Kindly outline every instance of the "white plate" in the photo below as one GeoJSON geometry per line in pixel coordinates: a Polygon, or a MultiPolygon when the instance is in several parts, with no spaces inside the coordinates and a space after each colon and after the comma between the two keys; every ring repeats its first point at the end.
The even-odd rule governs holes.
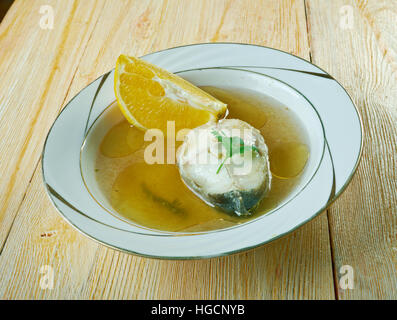
{"type": "Polygon", "coordinates": [[[163,232],[140,227],[122,218],[109,206],[96,188],[93,176],[93,159],[98,141],[104,125],[103,118],[117,120],[119,114],[110,108],[104,111],[114,101],[113,82],[114,71],[109,72],[93,82],[72,99],[62,111],[51,128],[44,147],[42,160],[43,178],[50,198],[63,217],[72,225],[91,238],[111,247],[143,256],[170,259],[188,259],[214,257],[234,253],[261,245],[289,233],[321,213],[345,188],[355,172],[362,151],[362,126],[359,114],[348,94],[334,79],[321,69],[300,58],[274,49],[252,45],[225,43],[210,43],[173,48],[147,55],[142,58],[175,73],[198,85],[216,85],[228,83],[236,87],[236,83],[272,96],[292,108],[305,124],[309,132],[311,156],[301,183],[284,203],[270,213],[239,226],[210,232],[190,234],[163,232]],[[80,150],[88,133],[86,145],[80,159],[80,150]],[[85,182],[93,195],[88,191],[85,182]]]}

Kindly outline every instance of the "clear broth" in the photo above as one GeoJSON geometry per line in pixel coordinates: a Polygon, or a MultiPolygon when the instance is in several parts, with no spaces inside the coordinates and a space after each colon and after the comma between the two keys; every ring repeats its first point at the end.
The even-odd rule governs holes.
{"type": "Polygon", "coordinates": [[[269,149],[270,166],[273,176],[271,190],[261,202],[253,214],[247,218],[232,216],[206,204],[192,193],[182,182],[176,164],[146,164],[143,156],[145,147],[152,142],[144,142],[144,133],[123,120],[108,131],[99,147],[96,163],[96,176],[100,189],[118,214],[137,224],[154,229],[177,232],[188,232],[205,231],[224,228],[243,223],[266,213],[279,205],[291,192],[299,181],[309,155],[307,144],[306,133],[300,122],[288,108],[272,98],[259,94],[253,91],[230,88],[203,87],[202,89],[229,105],[227,118],[237,118],[249,123],[261,132],[269,149]]]}

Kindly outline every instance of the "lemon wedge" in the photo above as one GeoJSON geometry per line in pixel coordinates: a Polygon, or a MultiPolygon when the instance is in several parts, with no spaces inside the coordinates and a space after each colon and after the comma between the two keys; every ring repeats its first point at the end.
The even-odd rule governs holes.
{"type": "Polygon", "coordinates": [[[178,76],[145,61],[125,55],[121,55],[118,59],[116,65],[114,84],[114,88],[116,97],[121,110],[128,121],[135,126],[143,130],[152,129],[161,129],[166,136],[167,125],[167,121],[175,121],[175,131],[187,128],[189,129],[197,127],[210,121],[220,119],[226,113],[227,105],[213,97],[204,91],[178,76]]]}

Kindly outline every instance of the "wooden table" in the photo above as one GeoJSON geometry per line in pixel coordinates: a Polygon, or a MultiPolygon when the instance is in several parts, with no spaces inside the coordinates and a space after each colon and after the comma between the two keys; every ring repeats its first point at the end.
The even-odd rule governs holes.
{"type": "Polygon", "coordinates": [[[317,0],[217,1],[135,0],[16,0],[0,26],[0,298],[44,299],[139,299],[143,298],[184,299],[397,299],[397,175],[396,171],[397,155],[397,2],[390,0],[379,1],[317,0]],[[42,183],[40,157],[45,137],[53,121],[64,105],[84,87],[100,75],[113,68],[118,54],[125,53],[138,56],[165,48],[186,44],[213,41],[245,42],[278,48],[309,60],[325,69],[344,85],[361,111],[365,130],[364,153],[356,175],[343,195],[323,214],[294,233],[260,248],[234,256],[200,261],[163,261],[141,258],[118,252],[93,242],[67,225],[48,200],[42,183]],[[354,273],[354,290],[340,287],[341,268],[345,265],[352,266],[354,273]],[[53,270],[53,287],[42,280],[49,270],[53,270]],[[53,28],[46,16],[54,12],[53,28]]]}

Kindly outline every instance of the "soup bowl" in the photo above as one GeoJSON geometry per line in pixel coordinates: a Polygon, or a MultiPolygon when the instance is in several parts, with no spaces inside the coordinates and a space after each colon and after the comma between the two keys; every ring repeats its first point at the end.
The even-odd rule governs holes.
{"type": "MultiPolygon", "coordinates": [[[[291,232],[320,214],[346,186],[356,168],[361,150],[361,144],[357,150],[357,141],[361,141],[361,121],[351,112],[350,122],[355,134],[344,137],[329,130],[332,145],[348,148],[349,144],[354,152],[350,160],[349,154],[344,156],[343,169],[331,154],[329,143],[325,136],[327,128],[339,126],[342,134],[347,126],[341,121],[337,122],[332,114],[337,108],[324,112],[323,102],[308,97],[290,83],[296,78],[279,76],[243,63],[250,57],[252,63],[260,64],[268,48],[262,48],[258,51],[249,46],[222,45],[199,45],[193,51],[207,54],[206,60],[183,48],[152,54],[143,58],[179,75],[194,84],[200,86],[229,87],[247,89],[274,99],[282,106],[287,106],[300,122],[306,131],[310,154],[299,181],[289,195],[272,210],[247,222],[227,228],[203,232],[170,232],[147,228],[125,218],[116,211],[101,190],[96,179],[95,164],[100,143],[110,128],[121,121],[123,117],[116,104],[113,88],[114,70],[107,73],[93,82],[72,99],[62,111],[51,128],[45,143],[42,158],[43,180],[51,201],[63,217],[74,227],[88,237],[112,248],[146,257],[166,259],[192,259],[216,257],[239,252],[262,245],[291,232]],[[218,57],[220,52],[231,46],[236,49],[224,59],[230,66],[221,66],[218,57]],[[341,179],[336,179],[336,173],[340,174],[341,179]],[[211,61],[203,66],[202,61],[211,61]]],[[[285,59],[286,67],[291,67],[290,55],[282,53],[273,60],[274,68],[279,68],[280,60],[285,59]]],[[[330,92],[336,88],[330,86],[330,92]]],[[[349,105],[346,99],[344,106],[349,105]]],[[[285,68],[288,72],[293,69],[285,68]]]]}

